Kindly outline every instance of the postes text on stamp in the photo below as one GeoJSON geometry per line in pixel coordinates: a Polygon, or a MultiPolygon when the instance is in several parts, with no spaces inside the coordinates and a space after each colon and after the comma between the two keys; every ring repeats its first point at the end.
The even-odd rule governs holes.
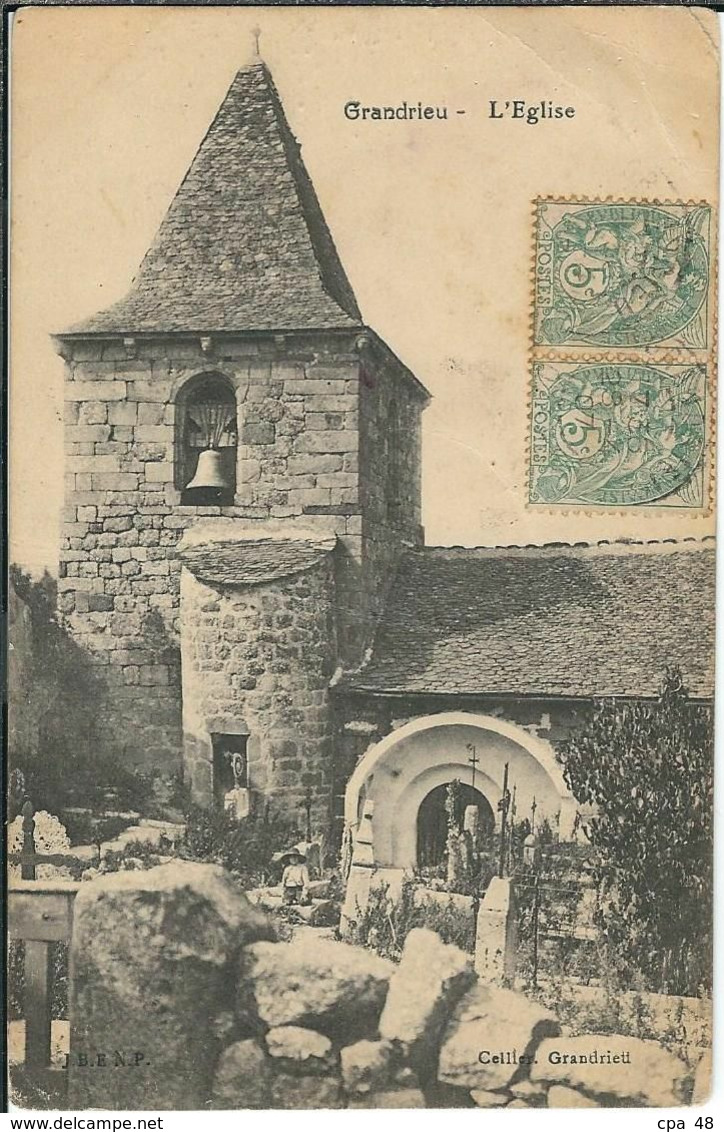
{"type": "Polygon", "coordinates": [[[642,505],[700,509],[706,505],[707,425],[707,386],[705,366],[631,363],[586,364],[550,361],[534,363],[530,431],[529,504],[617,508],[642,505]]]}
{"type": "Polygon", "coordinates": [[[534,313],[534,346],[551,348],[590,347],[620,349],[657,346],[681,350],[707,349],[712,227],[711,207],[705,204],[574,201],[537,200],[536,209],[534,313]]]}

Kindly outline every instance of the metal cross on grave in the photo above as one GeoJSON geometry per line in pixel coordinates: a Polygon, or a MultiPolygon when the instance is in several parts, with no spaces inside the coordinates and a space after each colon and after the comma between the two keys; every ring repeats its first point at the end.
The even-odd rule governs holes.
{"type": "Polygon", "coordinates": [[[509,764],[507,761],[504,768],[503,784],[502,795],[497,807],[501,814],[500,848],[499,863],[499,871],[498,875],[502,878],[505,874],[506,850],[507,824],[507,817],[511,802],[511,796],[508,786],[509,764]]]}
{"type": "Polygon", "coordinates": [[[466,749],[471,752],[470,756],[467,761],[472,769],[472,789],[475,789],[475,780],[476,768],[480,761],[477,756],[476,747],[471,743],[466,744],[466,749]]]}

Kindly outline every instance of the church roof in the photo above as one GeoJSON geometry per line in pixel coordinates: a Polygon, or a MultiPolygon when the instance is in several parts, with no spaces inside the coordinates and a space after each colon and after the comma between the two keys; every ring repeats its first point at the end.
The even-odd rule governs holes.
{"type": "Polygon", "coordinates": [[[713,694],[715,552],[711,540],[700,542],[493,548],[425,548],[408,553],[401,563],[367,662],[341,682],[349,690],[413,694],[496,694],[557,697],[656,696],[667,665],[679,664],[691,695],[707,698],[713,694]]]}
{"type": "Polygon", "coordinates": [[[106,310],[70,328],[68,334],[107,333],[250,331],[348,328],[361,325],[361,315],[278,95],[267,68],[261,62],[239,71],[206,135],[126,296],[106,310]]]}

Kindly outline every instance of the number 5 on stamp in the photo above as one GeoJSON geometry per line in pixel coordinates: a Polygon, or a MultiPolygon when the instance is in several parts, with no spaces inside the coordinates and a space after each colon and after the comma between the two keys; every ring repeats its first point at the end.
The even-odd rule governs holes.
{"type": "Polygon", "coordinates": [[[679,350],[704,350],[710,345],[709,320],[712,216],[709,204],[537,200],[536,209],[534,312],[533,345],[543,348],[598,347],[607,350],[654,346],[679,350]]]}
{"type": "Polygon", "coordinates": [[[621,508],[643,506],[702,509],[706,506],[709,468],[706,366],[700,365],[621,363],[550,362],[534,362],[530,421],[529,504],[547,506],[621,508]]]}

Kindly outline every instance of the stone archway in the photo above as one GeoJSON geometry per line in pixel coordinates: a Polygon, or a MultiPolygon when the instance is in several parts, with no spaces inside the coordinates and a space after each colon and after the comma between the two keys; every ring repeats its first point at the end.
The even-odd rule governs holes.
{"type": "Polygon", "coordinates": [[[413,868],[417,860],[417,818],[420,806],[432,789],[455,779],[472,786],[472,769],[469,764],[470,746],[475,746],[478,759],[474,783],[495,813],[501,797],[504,765],[509,764],[509,786],[516,786],[519,816],[525,816],[535,795],[537,818],[558,822],[561,839],[571,838],[576,804],[567,788],[550,743],[515,724],[489,716],[464,712],[448,712],[418,718],[390,733],[366,752],[349,780],[345,797],[345,821],[355,828],[366,798],[375,802],[373,830],[375,864],[389,868],[413,868]]]}

